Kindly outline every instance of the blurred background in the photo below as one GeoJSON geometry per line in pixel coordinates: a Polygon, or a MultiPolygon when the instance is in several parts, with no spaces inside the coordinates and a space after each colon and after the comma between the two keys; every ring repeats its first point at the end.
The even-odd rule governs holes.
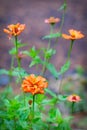
{"type": "MultiPolygon", "coordinates": [[[[10,55],[8,54],[8,50],[12,48],[13,45],[12,45],[11,41],[8,40],[7,35],[3,32],[3,28],[6,28],[8,24],[14,24],[18,22],[26,24],[26,28],[24,32],[21,34],[20,39],[21,39],[23,43],[27,43],[28,46],[27,49],[33,46],[34,44],[37,48],[41,47],[46,46],[48,41],[46,40],[42,40],[42,37],[45,35],[49,34],[49,25],[45,23],[44,22],[45,19],[50,17],[51,16],[57,17],[61,19],[62,17],[62,11],[58,11],[59,7],[63,4],[64,0],[43,0],[45,1],[39,0],[1,0],[0,9],[0,60],[1,58],[0,64],[0,68],[4,68],[2,67],[9,69],[10,65],[11,59],[10,55]]],[[[87,0],[79,1],[81,0],[67,0],[68,7],[65,15],[65,20],[62,33],[68,33],[68,29],[72,29],[71,28],[79,30],[85,35],[85,38],[80,40],[78,40],[76,41],[74,46],[73,47],[71,58],[72,59],[72,63],[71,68],[75,68],[76,66],[80,64],[86,71],[87,69],[87,55],[86,57],[87,49],[87,15],[86,11],[87,7],[86,8],[87,2],[87,0]]],[[[66,60],[65,57],[67,56],[67,52],[69,45],[69,41],[60,39],[59,42],[54,45],[54,42],[52,45],[57,51],[55,58],[53,56],[52,61],[55,65],[58,70],[62,64],[63,66],[64,61],[66,60]]],[[[25,68],[27,68],[29,64],[29,61],[26,60],[26,65],[24,60],[23,62],[25,68]]],[[[59,22],[56,26],[55,31],[58,31],[58,28],[60,24],[59,22]]]]}
{"type": "MultiPolygon", "coordinates": [[[[19,22],[22,24],[26,24],[26,28],[23,33],[19,36],[19,39],[24,43],[28,46],[23,48],[28,50],[34,45],[38,49],[42,47],[46,47],[48,42],[48,40],[42,40],[42,36],[49,34],[49,32],[50,28],[48,24],[44,23],[44,20],[52,16],[57,17],[61,19],[62,17],[63,11],[58,11],[58,10],[63,3],[65,1],[63,0],[15,0],[0,0],[0,69],[4,68],[6,69],[10,69],[11,59],[11,55],[9,55],[8,51],[14,46],[3,31],[3,29],[7,27],[8,24],[15,24],[19,22]]],[[[87,120],[87,68],[87,0],[79,1],[81,0],[67,0],[67,4],[68,4],[67,10],[65,14],[65,19],[63,28],[62,33],[67,33],[68,35],[68,30],[71,29],[75,29],[80,31],[86,36],[82,39],[78,40],[76,40],[72,50],[71,59],[71,65],[70,69],[72,72],[70,73],[74,75],[68,75],[63,84],[63,92],[67,91],[69,93],[79,93],[82,98],[84,102],[83,102],[79,105],[76,106],[78,107],[74,110],[82,113],[76,115],[75,117],[74,126],[76,127],[78,121],[78,126],[86,130],[87,128],[86,124],[87,120]],[[82,67],[78,69],[78,73],[72,73],[78,66],[82,67]],[[74,86],[73,88],[72,90],[72,86],[74,86]],[[85,72],[85,77],[84,75],[85,72]]],[[[55,67],[59,70],[61,66],[65,63],[68,49],[69,47],[69,41],[60,38],[56,44],[54,42],[50,45],[57,51],[55,55],[52,57],[51,62],[54,63],[55,67]]],[[[29,69],[29,63],[31,59],[27,58],[24,58],[22,62],[23,66],[29,73],[33,73],[35,70],[35,68],[31,69],[29,69]]],[[[57,89],[56,86],[58,84],[55,80],[51,79],[50,80],[50,88],[54,90],[56,93],[57,89]]],[[[6,85],[9,81],[8,77],[2,77],[4,76],[0,77],[0,86],[6,85]]],[[[60,22],[56,25],[55,32],[58,31],[60,24],[60,22]]]]}

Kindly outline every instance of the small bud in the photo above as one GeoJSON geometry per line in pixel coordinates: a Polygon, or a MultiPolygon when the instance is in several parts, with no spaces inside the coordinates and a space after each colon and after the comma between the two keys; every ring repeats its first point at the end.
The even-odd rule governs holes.
{"type": "Polygon", "coordinates": [[[28,102],[30,106],[32,104],[32,100],[30,100],[28,102]]]}

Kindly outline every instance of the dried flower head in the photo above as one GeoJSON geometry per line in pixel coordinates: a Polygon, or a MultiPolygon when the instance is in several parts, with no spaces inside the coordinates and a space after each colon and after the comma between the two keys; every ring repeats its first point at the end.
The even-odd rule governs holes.
{"type": "Polygon", "coordinates": [[[23,91],[28,93],[28,92],[34,95],[37,94],[44,94],[44,88],[47,88],[48,87],[48,83],[44,77],[40,76],[36,76],[33,74],[30,75],[26,77],[25,78],[22,83],[22,87],[23,91]]]}
{"type": "Polygon", "coordinates": [[[69,40],[74,40],[83,38],[84,36],[81,32],[73,29],[70,29],[69,32],[70,35],[64,34],[62,34],[62,37],[69,40]]]}
{"type": "Polygon", "coordinates": [[[80,96],[74,94],[69,96],[68,95],[67,100],[70,102],[77,102],[81,101],[81,100],[80,96]]]}
{"type": "Polygon", "coordinates": [[[17,36],[21,34],[21,33],[25,28],[25,24],[22,24],[19,23],[15,24],[11,24],[7,26],[7,29],[2,30],[9,35],[9,37],[13,36],[17,36]]]}
{"type": "Polygon", "coordinates": [[[61,20],[58,18],[50,17],[49,19],[45,19],[45,23],[49,23],[49,24],[53,25],[61,20]]]}

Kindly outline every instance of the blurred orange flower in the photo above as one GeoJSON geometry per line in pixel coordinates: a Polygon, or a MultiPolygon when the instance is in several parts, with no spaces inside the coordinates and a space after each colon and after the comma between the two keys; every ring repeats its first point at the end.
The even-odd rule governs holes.
{"type": "Polygon", "coordinates": [[[48,23],[53,25],[54,24],[60,21],[60,19],[58,18],[50,17],[49,19],[45,19],[45,23],[48,23]]]}
{"type": "Polygon", "coordinates": [[[2,30],[10,36],[8,37],[14,36],[18,36],[25,28],[25,24],[22,24],[19,23],[15,24],[11,24],[7,26],[7,29],[2,30]]]}
{"type": "Polygon", "coordinates": [[[70,102],[77,102],[81,101],[81,100],[80,96],[74,94],[69,96],[68,95],[67,100],[70,102]]]}
{"type": "Polygon", "coordinates": [[[22,88],[24,92],[28,92],[34,95],[37,94],[44,94],[44,88],[47,88],[48,87],[48,83],[44,77],[40,76],[36,76],[33,74],[30,75],[26,77],[25,78],[22,83],[22,88]]]}
{"type": "Polygon", "coordinates": [[[69,30],[70,35],[64,34],[62,34],[62,37],[66,39],[73,40],[80,39],[84,37],[84,35],[79,31],[72,29],[69,30]]]}

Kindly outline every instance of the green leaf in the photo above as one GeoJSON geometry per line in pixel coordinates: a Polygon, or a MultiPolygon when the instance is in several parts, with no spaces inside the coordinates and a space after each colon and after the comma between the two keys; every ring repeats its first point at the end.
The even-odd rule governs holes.
{"type": "Polygon", "coordinates": [[[19,69],[18,66],[16,69],[15,67],[13,71],[12,72],[12,76],[15,76],[20,78],[20,76],[23,78],[28,75],[24,69],[22,68],[19,69]]]}
{"type": "Polygon", "coordinates": [[[52,97],[57,98],[57,96],[54,92],[49,89],[46,88],[45,91],[52,96],[52,97]]]}
{"type": "Polygon", "coordinates": [[[47,69],[49,70],[52,75],[56,78],[58,78],[59,74],[56,69],[54,65],[50,63],[49,63],[47,64],[46,65],[47,69]]]}
{"type": "Polygon", "coordinates": [[[35,101],[38,103],[41,103],[45,98],[45,96],[40,94],[37,94],[36,97],[35,101]]]}
{"type": "Polygon", "coordinates": [[[25,50],[26,51],[22,51],[22,53],[28,56],[30,56],[30,55],[29,51],[25,50]]]}
{"type": "Polygon", "coordinates": [[[56,53],[56,50],[50,49],[49,50],[48,49],[46,53],[45,51],[46,58],[49,58],[56,53]]]}
{"type": "Polygon", "coordinates": [[[62,74],[66,72],[70,67],[70,61],[68,60],[61,68],[59,74],[62,74]]]}
{"type": "Polygon", "coordinates": [[[33,58],[37,56],[39,54],[39,50],[36,50],[35,46],[34,46],[30,49],[29,54],[29,56],[33,58]]]}
{"type": "Polygon", "coordinates": [[[29,66],[30,67],[31,67],[40,63],[41,63],[41,60],[39,56],[35,56],[32,60],[29,66]]]}
{"type": "Polygon", "coordinates": [[[13,48],[9,51],[9,54],[14,55],[16,54],[16,48],[15,47],[13,48]]]}
{"type": "Polygon", "coordinates": [[[54,105],[55,99],[54,98],[52,99],[44,99],[42,102],[43,105],[54,105]]]}
{"type": "Polygon", "coordinates": [[[0,75],[4,74],[8,75],[9,73],[9,71],[4,69],[0,69],[0,75]]]}
{"type": "Polygon", "coordinates": [[[57,130],[71,130],[70,123],[68,122],[69,123],[65,122],[63,122],[59,124],[57,130]]]}
{"type": "Polygon", "coordinates": [[[58,10],[58,11],[65,10],[67,8],[67,4],[65,2],[58,10]]]}
{"type": "Polygon", "coordinates": [[[58,123],[58,124],[62,122],[63,118],[62,119],[62,115],[59,109],[57,107],[56,112],[56,119],[58,123]]]}
{"type": "Polygon", "coordinates": [[[61,101],[65,101],[67,96],[62,95],[58,95],[58,99],[61,101]]]}
{"type": "Polygon", "coordinates": [[[62,34],[58,32],[59,33],[55,33],[48,35],[45,36],[41,39],[50,39],[54,38],[61,37],[62,34]]]}
{"type": "Polygon", "coordinates": [[[10,105],[10,103],[8,99],[4,99],[4,102],[7,107],[11,106],[10,105]]]}
{"type": "Polygon", "coordinates": [[[25,44],[18,42],[17,47],[20,48],[26,46],[28,44],[25,44]]]}
{"type": "Polygon", "coordinates": [[[51,118],[47,118],[51,120],[50,121],[60,124],[58,123],[62,122],[62,116],[58,108],[51,108],[49,111],[49,117],[51,118]]]}

